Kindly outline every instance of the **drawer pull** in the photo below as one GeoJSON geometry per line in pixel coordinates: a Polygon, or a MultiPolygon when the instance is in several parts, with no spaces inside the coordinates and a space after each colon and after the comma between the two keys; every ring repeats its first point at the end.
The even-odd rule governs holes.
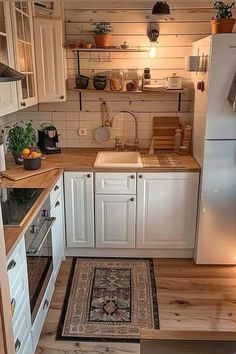
{"type": "Polygon", "coordinates": [[[56,191],[60,188],[59,187],[57,184],[54,188],[54,191],[56,191]]]}
{"type": "Polygon", "coordinates": [[[133,175],[131,175],[131,179],[135,179],[135,176],[133,175]]]}
{"type": "Polygon", "coordinates": [[[25,107],[26,106],[26,102],[24,101],[22,101],[21,104],[22,107],[25,107]]]}
{"type": "Polygon", "coordinates": [[[60,202],[58,200],[55,205],[55,207],[56,207],[60,206],[60,202]]]}
{"type": "Polygon", "coordinates": [[[131,199],[130,197],[130,201],[132,201],[132,202],[136,199],[132,197],[131,199]]]}
{"type": "Polygon", "coordinates": [[[144,177],[141,175],[139,175],[139,178],[142,179],[144,177]]]}
{"type": "Polygon", "coordinates": [[[43,308],[44,309],[48,308],[49,304],[49,301],[46,299],[44,303],[43,308]]]}
{"type": "Polygon", "coordinates": [[[16,266],[16,262],[13,258],[8,265],[7,267],[7,271],[11,270],[12,269],[16,266]]]}
{"type": "Polygon", "coordinates": [[[15,343],[15,352],[18,352],[21,346],[21,341],[17,338],[16,342],[15,343]]]}
{"type": "Polygon", "coordinates": [[[87,178],[91,178],[91,174],[87,174],[87,178]]]}
{"type": "Polygon", "coordinates": [[[10,305],[11,305],[11,311],[12,316],[13,318],[14,314],[16,306],[16,302],[15,298],[12,298],[10,305]]]}
{"type": "Polygon", "coordinates": [[[62,95],[61,94],[60,99],[64,99],[64,95],[62,95]]]}

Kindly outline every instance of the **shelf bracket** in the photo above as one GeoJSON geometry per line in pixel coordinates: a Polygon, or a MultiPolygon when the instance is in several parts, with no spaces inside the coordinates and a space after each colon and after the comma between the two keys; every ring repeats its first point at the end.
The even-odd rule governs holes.
{"type": "Polygon", "coordinates": [[[179,93],[178,98],[178,112],[182,111],[181,110],[181,103],[182,95],[183,94],[179,93]]]}
{"type": "MultiPolygon", "coordinates": [[[[77,70],[79,76],[80,74],[80,52],[81,51],[77,50],[77,70]]],[[[82,92],[79,92],[79,103],[80,111],[84,110],[83,109],[82,104],[82,92]]]]}

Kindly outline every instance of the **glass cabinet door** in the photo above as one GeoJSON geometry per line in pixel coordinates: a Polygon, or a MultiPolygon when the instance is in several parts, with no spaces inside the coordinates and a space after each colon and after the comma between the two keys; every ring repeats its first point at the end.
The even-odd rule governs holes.
{"type": "Polygon", "coordinates": [[[28,2],[14,2],[12,6],[13,6],[13,17],[15,37],[16,57],[18,69],[21,73],[25,75],[23,80],[20,83],[20,94],[19,92],[20,100],[20,108],[33,105],[37,103],[36,81],[36,77],[34,55],[33,29],[32,18],[32,5],[28,2]]]}
{"type": "MultiPolygon", "coordinates": [[[[13,49],[12,32],[10,16],[10,8],[8,2],[0,2],[0,62],[10,66],[14,68],[14,56],[13,49]]],[[[12,83],[0,82],[0,116],[14,112],[18,109],[18,102],[17,97],[16,82],[12,83]]]]}

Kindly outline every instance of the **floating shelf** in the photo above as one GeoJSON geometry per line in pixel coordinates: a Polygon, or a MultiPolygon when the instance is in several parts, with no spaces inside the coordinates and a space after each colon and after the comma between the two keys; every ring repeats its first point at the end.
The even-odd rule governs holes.
{"type": "Polygon", "coordinates": [[[70,49],[74,52],[128,52],[148,52],[149,50],[149,48],[131,48],[123,49],[119,47],[112,47],[102,48],[96,47],[93,47],[89,48],[72,48],[70,49]]]}

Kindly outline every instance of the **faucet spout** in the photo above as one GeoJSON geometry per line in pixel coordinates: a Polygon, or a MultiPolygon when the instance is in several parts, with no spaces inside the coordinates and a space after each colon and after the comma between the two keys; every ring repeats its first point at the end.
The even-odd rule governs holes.
{"type": "Polygon", "coordinates": [[[114,119],[119,113],[127,113],[131,115],[133,117],[135,125],[135,136],[134,145],[135,149],[138,149],[139,145],[138,134],[138,122],[136,114],[131,110],[123,110],[120,112],[118,112],[114,114],[111,120],[111,127],[112,127],[114,119]]]}

